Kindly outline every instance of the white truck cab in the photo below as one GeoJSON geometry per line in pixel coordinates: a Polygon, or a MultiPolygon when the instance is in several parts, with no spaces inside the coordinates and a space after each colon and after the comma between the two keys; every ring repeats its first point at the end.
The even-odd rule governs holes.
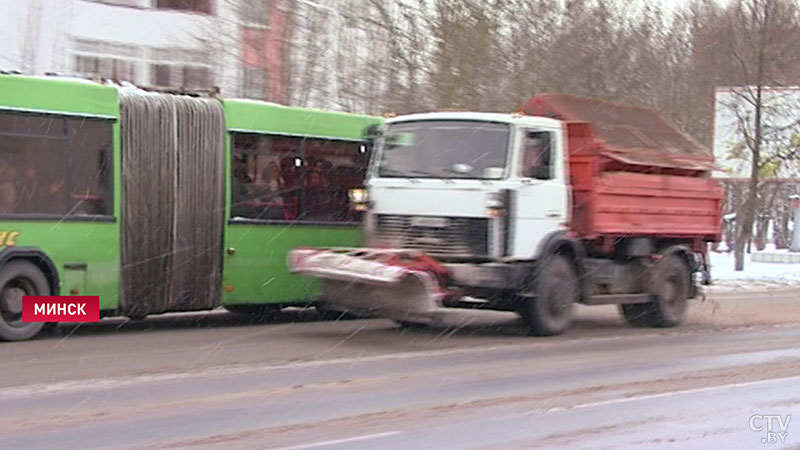
{"type": "Polygon", "coordinates": [[[382,127],[366,130],[374,149],[365,189],[353,194],[354,206],[365,212],[365,247],[356,249],[297,249],[290,253],[292,272],[321,279],[321,304],[333,310],[373,313],[405,324],[441,324],[446,308],[480,308],[520,312],[529,335],[554,335],[568,329],[573,304],[616,304],[629,323],[648,326],[675,326],[683,320],[688,299],[697,293],[692,273],[699,269],[704,244],[716,237],[721,192],[705,175],[706,167],[668,159],[677,149],[689,156],[704,150],[650,111],[596,100],[541,96],[529,100],[526,115],[464,112],[444,112],[409,115],[388,120],[382,127]]]}
{"type": "Polygon", "coordinates": [[[564,155],[564,131],[562,122],[548,118],[506,114],[446,112],[410,115],[388,120],[376,144],[367,184],[370,207],[366,219],[366,244],[371,247],[419,249],[444,262],[461,262],[522,261],[535,259],[542,242],[548,235],[566,228],[570,194],[564,155]]]}

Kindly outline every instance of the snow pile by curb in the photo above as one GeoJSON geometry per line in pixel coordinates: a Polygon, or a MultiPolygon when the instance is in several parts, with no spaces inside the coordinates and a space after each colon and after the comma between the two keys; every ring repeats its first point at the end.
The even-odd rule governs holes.
{"type": "Polygon", "coordinates": [[[721,253],[709,252],[713,285],[708,287],[708,291],[727,290],[759,290],[800,287],[800,265],[760,262],[751,261],[749,254],[746,258],[744,271],[738,272],[734,271],[734,258],[732,253],[721,253]]]}

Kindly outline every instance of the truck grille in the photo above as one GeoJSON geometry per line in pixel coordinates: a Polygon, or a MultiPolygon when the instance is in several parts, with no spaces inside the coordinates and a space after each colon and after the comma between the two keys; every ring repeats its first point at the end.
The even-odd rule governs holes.
{"type": "Polygon", "coordinates": [[[484,218],[440,217],[392,215],[376,215],[376,222],[377,239],[390,241],[403,248],[422,250],[433,255],[454,256],[488,256],[488,238],[489,220],[484,218]]]}

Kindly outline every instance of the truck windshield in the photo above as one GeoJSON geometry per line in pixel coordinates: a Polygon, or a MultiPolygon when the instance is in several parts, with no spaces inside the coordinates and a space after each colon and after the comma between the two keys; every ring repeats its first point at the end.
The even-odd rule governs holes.
{"type": "Polygon", "coordinates": [[[379,167],[379,176],[386,177],[435,178],[498,179],[504,176],[510,132],[509,125],[495,122],[475,121],[448,121],[438,120],[396,123],[388,126],[379,167]]]}

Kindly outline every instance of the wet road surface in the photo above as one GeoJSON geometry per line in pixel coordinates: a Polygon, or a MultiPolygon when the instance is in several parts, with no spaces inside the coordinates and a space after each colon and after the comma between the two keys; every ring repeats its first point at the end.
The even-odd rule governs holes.
{"type": "Polygon", "coordinates": [[[421,448],[761,448],[770,430],[751,431],[750,418],[754,415],[799,416],[789,423],[783,442],[762,448],[800,448],[800,290],[711,295],[706,302],[693,304],[689,323],[680,329],[658,330],[625,326],[613,308],[579,308],[575,327],[564,336],[546,339],[524,338],[516,316],[500,313],[454,312],[449,328],[409,331],[384,320],[351,320],[319,323],[312,311],[288,311],[281,320],[246,321],[223,312],[156,317],[137,323],[116,319],[89,326],[63,326],[49,335],[30,342],[0,345],[0,448],[421,448]]]}

